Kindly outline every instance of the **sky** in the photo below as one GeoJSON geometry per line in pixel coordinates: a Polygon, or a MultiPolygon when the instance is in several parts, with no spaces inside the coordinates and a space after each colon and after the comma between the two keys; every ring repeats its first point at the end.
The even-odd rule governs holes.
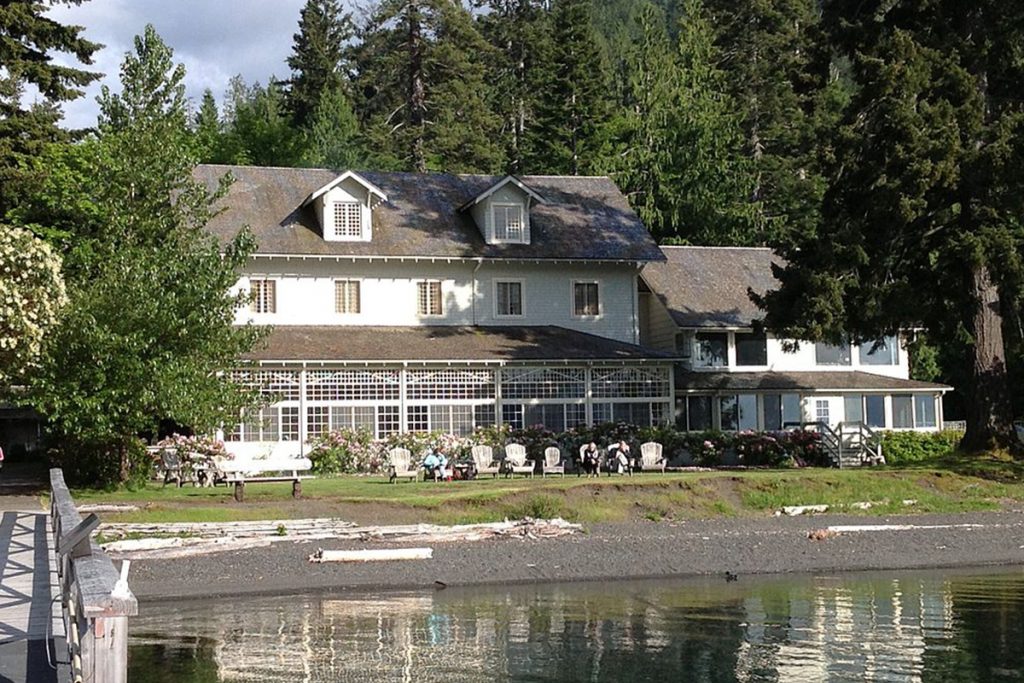
{"type": "Polygon", "coordinates": [[[103,79],[90,86],[83,98],[64,104],[64,126],[72,129],[95,125],[98,109],[96,98],[103,84],[119,91],[119,68],[125,54],[133,49],[133,37],[142,33],[146,24],[151,22],[163,39],[174,51],[175,61],[185,64],[187,94],[197,105],[205,89],[210,88],[220,103],[231,77],[240,73],[247,83],[266,82],[271,75],[284,78],[290,75],[285,60],[290,52],[303,0],[90,0],[78,6],[56,5],[48,15],[60,23],[85,26],[84,37],[105,46],[94,55],[94,64],[88,69],[105,73],[103,79]]]}

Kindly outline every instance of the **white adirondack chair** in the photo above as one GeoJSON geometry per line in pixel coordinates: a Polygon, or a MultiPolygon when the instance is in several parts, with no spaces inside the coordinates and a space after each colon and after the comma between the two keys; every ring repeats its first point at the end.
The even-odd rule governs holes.
{"type": "Polygon", "coordinates": [[[518,444],[509,444],[505,446],[505,471],[506,477],[515,474],[529,475],[532,479],[534,472],[534,468],[532,463],[526,464],[526,451],[525,446],[518,444]]]}
{"type": "Polygon", "coordinates": [[[666,460],[663,456],[663,448],[662,444],[655,442],[648,442],[641,445],[641,471],[659,471],[665,474],[666,460]]]}
{"type": "Polygon", "coordinates": [[[545,477],[548,473],[555,474],[561,474],[564,478],[565,470],[564,464],[562,464],[562,457],[559,448],[551,446],[545,449],[544,454],[545,459],[542,469],[542,476],[545,477]]]}
{"type": "Polygon", "coordinates": [[[418,469],[412,460],[411,452],[407,449],[401,448],[394,448],[389,451],[389,459],[391,467],[390,481],[395,484],[399,478],[405,478],[414,481],[418,478],[418,469]]]}
{"type": "Polygon", "coordinates": [[[472,447],[471,451],[476,471],[477,476],[490,473],[495,478],[500,471],[500,467],[494,460],[493,451],[492,447],[484,445],[478,445],[472,447]]]}

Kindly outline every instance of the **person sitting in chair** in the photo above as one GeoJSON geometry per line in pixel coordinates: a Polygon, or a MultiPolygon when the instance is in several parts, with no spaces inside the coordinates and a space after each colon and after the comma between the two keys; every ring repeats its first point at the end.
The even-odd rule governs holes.
{"type": "Polygon", "coordinates": [[[608,464],[610,471],[621,474],[627,474],[631,472],[632,466],[632,458],[630,454],[630,446],[624,441],[620,441],[609,448],[608,457],[608,464]]]}
{"type": "Polygon", "coordinates": [[[592,475],[597,477],[599,465],[599,453],[596,444],[590,441],[581,451],[580,467],[583,473],[586,473],[588,477],[592,475]]]}
{"type": "Polygon", "coordinates": [[[438,448],[433,448],[424,459],[422,465],[425,472],[425,478],[432,477],[435,481],[448,479],[447,469],[448,461],[446,456],[438,448]]]}

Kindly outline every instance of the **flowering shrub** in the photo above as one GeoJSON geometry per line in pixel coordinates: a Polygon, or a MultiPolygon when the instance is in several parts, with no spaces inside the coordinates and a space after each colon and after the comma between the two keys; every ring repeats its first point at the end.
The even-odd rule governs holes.
{"type": "Polygon", "coordinates": [[[733,445],[741,463],[750,466],[764,466],[775,467],[783,464],[787,457],[786,445],[788,432],[773,433],[769,432],[757,432],[747,430],[736,433],[733,437],[733,445]]]}
{"type": "Polygon", "coordinates": [[[819,466],[828,467],[832,464],[828,455],[822,445],[820,432],[798,429],[786,432],[787,436],[786,447],[787,454],[793,458],[795,464],[799,466],[819,466]]]}
{"type": "Polygon", "coordinates": [[[312,447],[308,456],[312,464],[312,470],[318,474],[335,474],[365,472],[376,472],[382,469],[383,461],[381,451],[370,430],[363,428],[357,429],[342,428],[322,434],[311,442],[312,447]]]}
{"type": "Polygon", "coordinates": [[[169,452],[176,453],[183,464],[187,461],[207,460],[213,457],[230,459],[234,456],[227,452],[222,442],[210,436],[187,436],[175,434],[158,442],[156,446],[160,448],[160,453],[169,452]]]}
{"type": "Polygon", "coordinates": [[[721,465],[727,448],[731,445],[731,440],[728,434],[713,431],[705,432],[688,433],[683,436],[683,447],[688,450],[696,463],[703,466],[716,466],[721,465]]]}

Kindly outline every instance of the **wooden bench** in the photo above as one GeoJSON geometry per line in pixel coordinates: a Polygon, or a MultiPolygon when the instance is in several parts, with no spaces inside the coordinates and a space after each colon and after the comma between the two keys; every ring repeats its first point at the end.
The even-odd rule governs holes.
{"type": "Polygon", "coordinates": [[[218,460],[217,467],[222,474],[224,483],[234,485],[234,497],[237,502],[244,502],[245,485],[251,483],[278,482],[292,482],[292,496],[300,499],[302,490],[301,485],[302,480],[315,478],[311,475],[304,475],[299,473],[309,471],[313,465],[308,458],[280,458],[254,459],[236,458],[232,460],[218,460]]]}

